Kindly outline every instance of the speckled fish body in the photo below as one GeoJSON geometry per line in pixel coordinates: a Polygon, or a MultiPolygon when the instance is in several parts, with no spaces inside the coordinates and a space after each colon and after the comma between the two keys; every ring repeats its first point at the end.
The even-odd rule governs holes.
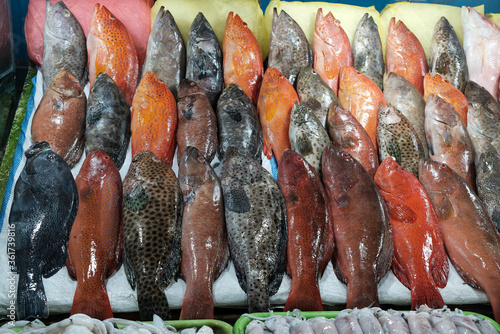
{"type": "Polygon", "coordinates": [[[181,271],[186,284],[186,292],[184,296],[180,319],[213,319],[214,305],[212,287],[214,281],[226,267],[229,255],[221,184],[217,176],[209,163],[195,147],[188,147],[179,162],[179,182],[182,190],[184,202],[182,229],[182,252],[181,271]]]}
{"type": "Polygon", "coordinates": [[[445,246],[448,256],[461,277],[467,284],[485,291],[489,298],[493,311],[496,320],[500,320],[500,236],[487,212],[477,196],[463,179],[455,172],[445,164],[423,159],[419,168],[419,179],[431,200],[439,220],[445,246]]]}
{"type": "Polygon", "coordinates": [[[221,179],[224,201],[226,223],[230,252],[240,286],[248,295],[248,309],[250,313],[267,311],[269,307],[269,297],[277,292],[281,283],[285,269],[287,233],[286,220],[286,210],[283,196],[270,173],[248,155],[240,153],[236,148],[229,147],[222,162],[221,179]]]}
{"type": "Polygon", "coordinates": [[[125,96],[107,73],[100,73],[97,77],[91,90],[89,96],[87,103],[85,137],[85,150],[88,154],[94,149],[98,148],[104,150],[111,158],[119,170],[123,166],[131,135],[130,130],[130,108],[126,101],[125,96]]]}
{"type": "Polygon", "coordinates": [[[196,147],[210,164],[216,152],[218,143],[217,134],[217,121],[215,113],[204,91],[193,81],[188,79],[184,79],[179,86],[177,106],[178,113],[177,138],[177,159],[179,162],[187,147],[191,146],[196,147]]]}
{"type": "Polygon", "coordinates": [[[383,79],[385,67],[382,45],[378,28],[374,21],[374,19],[367,12],[361,19],[356,29],[352,45],[353,63],[353,67],[362,73],[378,85],[381,90],[383,87],[383,79]]]}
{"type": "Polygon", "coordinates": [[[326,128],[326,122],[329,106],[333,103],[340,105],[340,102],[331,88],[325,83],[316,70],[308,66],[301,69],[297,78],[296,87],[297,85],[297,92],[301,105],[305,105],[311,109],[320,121],[322,125],[326,128]]]}
{"type": "Polygon", "coordinates": [[[78,193],[76,185],[70,170],[62,158],[52,151],[47,142],[38,142],[29,147],[25,153],[27,161],[14,187],[14,196],[8,223],[14,228],[16,242],[12,249],[15,254],[14,264],[15,268],[11,271],[19,273],[19,279],[17,285],[17,311],[16,315],[19,319],[38,318],[48,318],[48,306],[43,284],[42,277],[47,278],[55,274],[65,263],[67,256],[67,246],[71,230],[78,208],[78,193]]]}
{"type": "Polygon", "coordinates": [[[204,90],[213,108],[215,108],[218,99],[224,87],[223,62],[223,53],[213,29],[202,13],[200,12],[195,18],[190,28],[188,38],[186,49],[186,78],[195,81],[199,87],[204,90]]]}
{"type": "Polygon", "coordinates": [[[73,168],[78,162],[83,154],[85,141],[85,120],[86,98],[82,87],[78,81],[70,71],[62,69],[54,78],[49,87],[45,92],[36,110],[32,120],[31,131],[31,135],[33,142],[39,142],[44,141],[48,142],[54,152],[63,158],[70,168],[73,168]]]}
{"type": "Polygon", "coordinates": [[[337,105],[331,104],[328,116],[327,123],[328,132],[334,146],[348,153],[359,162],[361,163],[373,180],[376,171],[379,165],[379,160],[377,151],[367,132],[353,115],[348,111],[337,105]]]}
{"type": "Polygon", "coordinates": [[[146,55],[142,71],[143,75],[148,71],[153,72],[170,90],[175,97],[177,97],[177,88],[181,81],[185,77],[186,67],[186,50],[183,38],[171,13],[162,6],[159,11],[153,24],[148,41],[146,55]]]}
{"type": "Polygon", "coordinates": [[[235,146],[241,153],[247,153],[260,164],[262,161],[262,130],[259,118],[255,107],[250,99],[240,87],[236,84],[230,84],[223,91],[218,101],[216,112],[217,116],[218,140],[218,153],[219,159],[221,162],[229,146],[235,146]]]}
{"type": "Polygon", "coordinates": [[[47,12],[44,29],[43,38],[44,47],[43,62],[41,67],[41,71],[43,75],[43,91],[48,89],[53,79],[61,69],[65,69],[71,72],[80,83],[83,88],[87,78],[87,52],[85,35],[79,22],[66,6],[63,1],[59,1],[54,5],[50,7],[50,1],[47,1],[47,12]]]}
{"type": "Polygon", "coordinates": [[[436,24],[432,38],[429,51],[430,55],[430,73],[435,74],[439,74],[450,82],[456,88],[463,92],[468,79],[468,69],[464,50],[456,34],[454,29],[450,24],[448,20],[443,16],[436,24]]]}
{"type": "Polygon", "coordinates": [[[297,77],[301,69],[306,66],[312,67],[313,63],[312,52],[306,36],[301,27],[283,9],[278,16],[276,7],[273,11],[272,25],[270,35],[269,46],[268,67],[272,67],[280,71],[289,82],[294,85],[297,77]]]}
{"type": "Polygon", "coordinates": [[[398,164],[416,176],[418,175],[418,164],[420,159],[425,157],[421,142],[412,126],[403,114],[392,105],[388,106],[379,110],[377,133],[377,137],[379,149],[379,161],[381,162],[390,156],[394,158],[398,164]]]}
{"type": "Polygon", "coordinates": [[[425,122],[425,127],[427,139],[427,144],[429,148],[429,155],[432,160],[446,164],[464,178],[471,188],[475,191],[476,189],[475,155],[473,145],[466,127],[453,107],[438,96],[430,95],[427,101],[425,111],[426,115],[425,122]]]}
{"type": "Polygon", "coordinates": [[[334,243],[333,227],[329,221],[325,191],[319,176],[312,166],[297,152],[290,150],[286,150],[279,165],[277,183],[283,195],[286,204],[288,240],[287,245],[287,267],[292,279],[292,286],[283,311],[298,309],[306,311],[319,311],[323,310],[318,281],[333,255],[334,243]]]}
{"type": "Polygon", "coordinates": [[[118,170],[109,155],[97,148],[88,154],[82,166],[76,179],[79,198],[78,211],[71,232],[68,247],[68,259],[66,263],[70,277],[77,280],[77,285],[70,314],[83,313],[91,317],[102,320],[113,317],[105,282],[119,267],[121,263],[123,220],[122,181],[118,170]]]}
{"type": "Polygon", "coordinates": [[[494,147],[490,146],[480,156],[476,171],[477,175],[476,182],[478,192],[478,195],[495,224],[498,231],[500,231],[500,197],[497,195],[500,194],[500,157],[498,152],[494,147]]]}
{"type": "Polygon", "coordinates": [[[348,154],[332,146],[327,146],[324,151],[322,161],[323,182],[327,195],[329,215],[334,227],[335,243],[335,271],[339,279],[347,284],[347,308],[375,306],[379,304],[377,289],[377,284],[390,268],[393,255],[392,233],[390,229],[389,220],[384,202],[373,181],[362,165],[348,154]]]}
{"type": "Polygon", "coordinates": [[[164,291],[171,282],[172,278],[177,272],[181,262],[181,230],[183,203],[182,192],[174,172],[169,165],[165,163],[151,152],[146,151],[140,153],[133,157],[129,170],[123,182],[124,210],[123,252],[122,256],[126,275],[130,284],[133,289],[137,288],[137,298],[141,320],[152,320],[154,313],[163,318],[169,318],[169,308],[167,299],[164,291]]]}

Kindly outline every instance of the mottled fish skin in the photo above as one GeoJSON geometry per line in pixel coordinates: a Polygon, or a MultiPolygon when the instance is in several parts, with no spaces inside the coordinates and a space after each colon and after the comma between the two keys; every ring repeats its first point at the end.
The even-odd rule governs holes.
{"type": "Polygon", "coordinates": [[[182,252],[181,271],[186,284],[186,292],[184,296],[180,319],[211,319],[214,315],[214,304],[212,286],[214,282],[227,265],[229,255],[227,235],[224,217],[224,210],[221,183],[209,163],[195,147],[188,147],[179,162],[179,182],[182,190],[184,202],[182,230],[182,252]]]}
{"type": "Polygon", "coordinates": [[[215,155],[218,146],[217,131],[217,121],[216,116],[208,98],[203,89],[197,85],[195,81],[184,79],[179,86],[178,91],[178,100],[177,104],[178,116],[177,135],[177,159],[179,162],[187,147],[191,146],[196,147],[209,163],[210,163],[215,155]]]}
{"type": "Polygon", "coordinates": [[[273,14],[272,25],[270,35],[269,46],[268,67],[273,67],[280,71],[289,81],[293,86],[300,71],[304,66],[313,66],[312,51],[306,36],[301,27],[282,9],[279,15],[276,8],[273,8],[273,14]]]}
{"type": "Polygon", "coordinates": [[[329,107],[333,103],[340,105],[340,102],[332,89],[328,86],[315,69],[311,67],[307,66],[300,70],[298,77],[297,76],[296,88],[300,103],[310,108],[318,118],[323,126],[326,128],[326,121],[329,107]]]}
{"type": "Polygon", "coordinates": [[[450,82],[456,88],[463,92],[467,83],[468,77],[468,69],[464,50],[458,38],[454,29],[450,24],[448,20],[443,16],[436,24],[432,38],[429,51],[430,55],[430,67],[429,72],[432,74],[439,74],[450,82]]]}
{"type": "Polygon", "coordinates": [[[62,69],[54,78],[42,97],[33,117],[31,127],[31,135],[33,142],[47,141],[54,152],[63,158],[70,168],[73,168],[80,160],[84,150],[85,138],[85,120],[86,98],[82,87],[79,82],[69,70],[62,69]]]}
{"type": "Polygon", "coordinates": [[[422,144],[424,151],[424,156],[428,158],[428,148],[426,144],[425,127],[425,105],[426,103],[419,91],[407,80],[404,77],[393,72],[388,72],[384,74],[384,88],[383,92],[387,103],[392,105],[404,115],[412,125],[422,144]]]}
{"type": "Polygon", "coordinates": [[[223,54],[217,38],[210,24],[201,12],[195,17],[189,31],[186,49],[186,78],[195,81],[205,92],[213,108],[215,108],[219,96],[224,88],[223,63],[223,54]]]}
{"type": "Polygon", "coordinates": [[[185,77],[186,69],[186,50],[183,38],[171,13],[162,6],[159,11],[153,24],[148,41],[145,60],[142,71],[143,75],[148,71],[153,72],[170,90],[176,99],[177,97],[177,88],[181,81],[185,77]]]}
{"type": "Polygon", "coordinates": [[[478,195],[496,226],[497,229],[500,233],[500,197],[497,195],[500,194],[500,157],[498,151],[493,146],[489,146],[484,153],[480,156],[476,171],[477,175],[476,182],[478,195]]]}
{"type": "Polygon", "coordinates": [[[218,157],[221,162],[229,146],[235,146],[241,153],[247,153],[261,165],[262,159],[262,146],[263,144],[261,124],[255,107],[250,99],[240,87],[236,84],[230,84],[224,89],[218,101],[216,112],[217,116],[218,138],[218,157]]]}
{"type": "Polygon", "coordinates": [[[250,313],[267,311],[270,306],[268,298],[277,292],[281,283],[285,269],[287,233],[285,203],[282,195],[271,174],[247,154],[239,153],[238,149],[230,147],[226,152],[222,165],[221,180],[223,191],[226,222],[231,258],[235,266],[237,278],[242,289],[248,294],[248,309],[250,313]]]}
{"type": "Polygon", "coordinates": [[[316,171],[321,176],[321,158],[324,148],[332,143],[326,130],[311,109],[304,105],[296,103],[292,108],[291,113],[289,133],[291,149],[299,153],[316,171]]]}
{"type": "Polygon", "coordinates": [[[130,107],[127,102],[123,93],[114,82],[112,78],[105,73],[100,73],[97,77],[91,90],[88,98],[86,116],[85,141],[85,150],[88,154],[94,149],[98,148],[104,150],[111,158],[118,169],[122,167],[125,159],[131,135],[130,126],[130,107]]]}
{"type": "Polygon", "coordinates": [[[141,320],[152,320],[154,313],[163,318],[168,318],[170,313],[166,296],[164,292],[177,272],[181,262],[181,230],[183,206],[182,192],[174,172],[169,165],[165,163],[151,152],[145,151],[134,156],[127,174],[123,182],[124,209],[123,262],[128,281],[133,289],[137,288],[137,298],[141,320]]]}
{"type": "Polygon", "coordinates": [[[377,137],[379,149],[379,162],[383,161],[390,156],[394,158],[398,164],[402,167],[411,172],[413,175],[418,176],[418,165],[421,158],[424,158],[424,153],[421,142],[412,126],[403,114],[392,105],[379,109],[377,132],[377,137]]]}
{"type": "Polygon", "coordinates": [[[86,38],[82,28],[79,22],[67,7],[63,1],[58,1],[55,5],[51,6],[49,1],[47,1],[46,16],[43,35],[44,50],[41,71],[43,75],[43,91],[48,89],[53,79],[60,70],[65,69],[71,72],[83,87],[87,79],[87,55],[86,38]]]}
{"type": "Polygon", "coordinates": [[[385,68],[382,45],[378,28],[374,21],[373,17],[366,13],[365,12],[356,29],[352,45],[353,63],[353,67],[362,73],[376,83],[380,89],[383,89],[383,79],[385,68]]]}
{"type": "Polygon", "coordinates": [[[78,193],[76,185],[70,170],[62,158],[52,151],[47,142],[38,142],[29,147],[25,153],[27,161],[15,185],[13,201],[8,223],[14,228],[16,242],[13,249],[15,255],[13,272],[19,273],[19,279],[17,285],[17,311],[16,315],[19,319],[38,318],[48,318],[48,306],[43,284],[42,277],[47,278],[55,274],[65,263],[67,256],[67,246],[72,226],[78,210],[78,193]]]}

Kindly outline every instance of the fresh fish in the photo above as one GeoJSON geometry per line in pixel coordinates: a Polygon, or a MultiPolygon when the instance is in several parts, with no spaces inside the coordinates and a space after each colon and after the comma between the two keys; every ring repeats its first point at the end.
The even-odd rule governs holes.
{"type": "Polygon", "coordinates": [[[500,197],[497,195],[500,194],[500,159],[499,152],[494,147],[489,146],[484,153],[480,156],[476,171],[477,173],[476,183],[477,187],[477,193],[487,211],[495,224],[498,231],[500,232],[500,197]]]}
{"type": "Polygon", "coordinates": [[[393,234],[394,252],[395,256],[392,265],[393,272],[400,282],[411,290],[411,308],[415,309],[423,304],[433,308],[440,308],[445,305],[438,288],[445,288],[448,278],[449,266],[439,227],[439,221],[429,198],[416,176],[398,164],[392,157],[388,157],[381,164],[375,176],[375,182],[387,206],[393,234]]]}
{"type": "Polygon", "coordinates": [[[473,145],[466,127],[455,110],[452,105],[446,102],[438,96],[430,95],[427,101],[425,111],[426,115],[425,122],[425,127],[430,156],[432,160],[446,164],[464,178],[471,188],[476,191],[475,155],[473,145]]]}
{"type": "Polygon", "coordinates": [[[406,26],[400,19],[396,24],[396,20],[393,16],[389,24],[389,29],[387,38],[386,57],[386,72],[393,72],[402,76],[417,88],[421,95],[424,95],[423,79],[428,70],[426,56],[423,47],[417,38],[406,26]]]}
{"type": "Polygon", "coordinates": [[[137,52],[131,37],[123,23],[119,20],[103,5],[96,3],[94,9],[87,40],[87,46],[89,66],[89,81],[91,86],[99,73],[104,72],[108,74],[115,82],[124,94],[129,105],[131,105],[137,85],[139,69],[137,52]]]}
{"type": "Polygon", "coordinates": [[[14,227],[15,243],[7,243],[8,253],[15,253],[14,266],[11,271],[19,274],[17,286],[17,309],[16,318],[20,319],[39,318],[47,318],[49,313],[42,277],[48,278],[55,274],[64,264],[67,258],[67,246],[71,230],[78,208],[78,193],[76,185],[70,170],[62,158],[52,151],[47,142],[36,142],[25,151],[26,163],[15,185],[13,202],[9,218],[9,226],[14,227]]]}
{"type": "Polygon", "coordinates": [[[226,152],[231,145],[237,148],[243,153],[247,153],[253,157],[259,164],[262,162],[262,131],[260,121],[255,107],[250,99],[240,87],[236,84],[230,84],[223,91],[218,101],[216,112],[217,116],[218,140],[218,157],[221,162],[226,152]]]}
{"type": "Polygon", "coordinates": [[[333,91],[323,80],[319,75],[318,72],[311,67],[307,66],[300,70],[296,83],[298,96],[301,104],[310,108],[320,121],[322,125],[326,128],[326,121],[329,107],[333,103],[340,105],[340,102],[333,91]]]}
{"type": "Polygon", "coordinates": [[[180,319],[210,319],[214,316],[213,312],[214,306],[212,287],[214,282],[227,265],[229,255],[228,244],[224,215],[224,210],[222,192],[220,181],[209,163],[195,147],[188,147],[179,162],[179,182],[182,190],[184,202],[182,229],[182,252],[181,271],[186,283],[186,292],[184,296],[180,319]]]}
{"type": "Polygon", "coordinates": [[[131,141],[132,157],[142,151],[150,151],[171,166],[176,148],[177,114],[177,108],[175,99],[173,95],[163,82],[158,79],[155,74],[151,72],[147,72],[143,77],[139,85],[132,104],[131,133],[131,141]]]}
{"type": "Polygon", "coordinates": [[[236,147],[230,147],[223,158],[220,178],[223,191],[226,224],[231,258],[234,264],[239,284],[248,296],[248,309],[250,313],[267,311],[269,307],[269,297],[277,292],[281,283],[285,269],[287,234],[285,201],[279,189],[270,173],[261,166],[246,153],[240,153],[236,147]]]}
{"type": "Polygon", "coordinates": [[[182,192],[174,172],[169,166],[151,152],[145,151],[134,156],[127,174],[123,182],[124,210],[123,252],[122,257],[128,281],[133,289],[137,288],[137,298],[141,320],[152,320],[154,313],[164,319],[169,316],[168,302],[164,292],[177,272],[181,262],[181,232],[183,201],[182,192]]]}
{"type": "Polygon", "coordinates": [[[381,310],[377,311],[377,316],[383,328],[385,333],[396,334],[410,334],[410,331],[408,325],[402,316],[398,315],[393,315],[386,311],[381,310]]]}
{"type": "Polygon", "coordinates": [[[327,146],[324,151],[322,161],[323,180],[327,196],[329,214],[334,227],[335,241],[336,274],[342,281],[347,283],[347,308],[362,307],[379,304],[377,289],[377,284],[390,268],[393,254],[392,236],[385,204],[372,179],[361,164],[348,154],[332,146],[327,146]]]}
{"type": "Polygon", "coordinates": [[[225,27],[224,35],[222,43],[223,59],[224,81],[226,88],[230,83],[235,83],[243,89],[254,105],[256,105],[258,100],[258,96],[264,72],[262,54],[259,45],[255,36],[238,14],[234,15],[233,12],[229,12],[225,27]]]}
{"type": "Polygon", "coordinates": [[[83,87],[87,79],[87,52],[85,35],[79,22],[66,6],[63,1],[59,1],[55,5],[51,6],[50,1],[46,1],[46,17],[43,35],[43,62],[41,67],[41,71],[43,75],[43,91],[48,89],[54,77],[63,69],[70,71],[83,87]]]}
{"type": "Polygon", "coordinates": [[[338,333],[361,334],[363,334],[363,331],[357,319],[354,315],[346,313],[349,311],[345,310],[339,313],[335,318],[334,322],[337,329],[338,333]]]}
{"type": "Polygon", "coordinates": [[[476,11],[474,8],[462,6],[461,17],[463,32],[463,46],[465,53],[467,63],[469,80],[474,82],[485,88],[495,99],[499,99],[500,61],[500,54],[497,52],[500,44],[500,28],[492,21],[476,11]]]}
{"type": "Polygon", "coordinates": [[[337,94],[339,87],[339,82],[341,71],[344,66],[353,66],[353,55],[350,43],[349,38],[341,26],[341,22],[330,12],[325,16],[323,16],[322,8],[318,8],[313,39],[314,68],[329,87],[337,94]]]}
{"type": "Polygon", "coordinates": [[[304,105],[296,103],[292,108],[289,133],[291,149],[299,153],[316,171],[321,176],[321,156],[325,147],[332,143],[327,132],[311,109],[304,105]]]}
{"type": "Polygon", "coordinates": [[[462,92],[463,92],[468,80],[468,71],[465,53],[454,29],[450,24],[448,20],[443,16],[436,24],[431,41],[429,53],[430,53],[430,72],[433,74],[440,74],[443,78],[448,80],[451,84],[462,92]]]}
{"type": "Polygon", "coordinates": [[[105,282],[119,267],[121,263],[123,220],[122,181],[118,170],[109,155],[98,148],[88,153],[76,179],[79,199],[78,210],[71,232],[68,247],[68,259],[66,263],[70,277],[77,280],[77,285],[70,314],[84,313],[91,317],[102,320],[113,317],[105,282]]]}
{"type": "Polygon", "coordinates": [[[421,142],[410,123],[403,114],[392,105],[386,107],[379,110],[377,133],[378,144],[379,148],[379,161],[383,162],[386,158],[390,156],[394,158],[398,164],[416,176],[418,175],[418,164],[420,159],[425,157],[421,142]]]}
{"type": "Polygon", "coordinates": [[[273,8],[273,14],[272,25],[270,34],[269,47],[268,66],[276,69],[283,74],[286,79],[293,85],[294,85],[299,72],[303,67],[308,66],[312,67],[313,63],[312,52],[308,41],[301,27],[282,9],[278,16],[277,8],[273,8]]]}
{"type": "Polygon", "coordinates": [[[328,114],[327,124],[328,132],[334,146],[348,153],[359,162],[361,163],[371,177],[372,180],[379,165],[377,150],[366,131],[355,117],[348,111],[338,105],[332,104],[328,114]]]}
{"type": "Polygon", "coordinates": [[[208,162],[209,164],[215,155],[217,148],[217,120],[213,109],[203,89],[190,79],[184,79],[179,86],[178,90],[177,111],[178,109],[177,138],[177,161],[180,161],[187,147],[191,146],[196,147],[208,162]]]}
{"type": "Polygon", "coordinates": [[[183,38],[172,14],[162,6],[159,10],[152,27],[147,46],[146,56],[142,70],[143,75],[149,71],[154,73],[170,90],[176,99],[177,95],[177,88],[181,81],[185,77],[186,69],[186,50],[183,38]]]}
{"type": "Polygon", "coordinates": [[[323,273],[333,254],[334,242],[333,227],[329,221],[325,191],[319,176],[312,166],[297,152],[290,150],[285,150],[278,168],[277,183],[285,200],[288,224],[287,229],[288,233],[287,256],[288,270],[292,278],[292,287],[283,311],[292,311],[297,308],[303,311],[323,311],[318,280],[323,273]]]}
{"type": "Polygon", "coordinates": [[[130,108],[123,93],[116,85],[111,77],[105,73],[100,73],[97,77],[91,90],[89,96],[87,103],[85,137],[85,149],[88,155],[93,149],[98,148],[104,150],[110,157],[119,170],[122,166],[125,159],[131,135],[130,130],[130,108]]]}
{"type": "Polygon", "coordinates": [[[295,102],[298,102],[298,97],[296,92],[292,85],[276,68],[268,67],[264,76],[259,96],[259,100],[257,106],[257,110],[262,128],[263,140],[263,153],[270,160],[274,152],[274,155],[278,163],[284,150],[290,149],[289,129],[291,113],[291,110],[295,102]]]}
{"type": "Polygon", "coordinates": [[[494,224],[478,198],[464,180],[446,164],[435,162],[431,160],[422,160],[419,169],[419,179],[431,200],[439,220],[445,246],[448,256],[462,278],[467,284],[485,291],[489,298],[496,321],[500,320],[500,236],[494,224]]]}
{"type": "Polygon", "coordinates": [[[70,71],[62,69],[54,78],[42,97],[33,117],[31,127],[31,135],[33,142],[38,142],[45,141],[49,143],[53,152],[60,156],[68,164],[69,168],[73,168],[78,162],[83,154],[85,141],[85,120],[86,98],[82,87],[79,82],[70,71]]]}
{"type": "Polygon", "coordinates": [[[402,76],[392,72],[384,74],[384,95],[387,103],[392,105],[404,115],[411,124],[422,144],[424,151],[424,156],[428,158],[428,148],[426,144],[425,127],[425,101],[417,89],[407,80],[402,76]]]}
{"type": "Polygon", "coordinates": [[[366,13],[365,12],[356,29],[352,45],[353,65],[354,68],[362,73],[378,85],[381,90],[383,89],[383,79],[385,67],[381,40],[378,28],[374,21],[373,17],[366,13]]]}
{"type": "Polygon", "coordinates": [[[351,314],[356,316],[359,324],[362,329],[363,333],[376,334],[384,334],[383,328],[379,321],[375,316],[373,309],[367,308],[358,309],[354,309],[351,314]]]}
{"type": "Polygon", "coordinates": [[[189,31],[186,52],[187,56],[186,71],[186,78],[195,81],[198,86],[204,90],[213,108],[215,108],[218,99],[224,87],[223,60],[223,54],[217,38],[210,24],[200,11],[193,21],[189,31]]]}

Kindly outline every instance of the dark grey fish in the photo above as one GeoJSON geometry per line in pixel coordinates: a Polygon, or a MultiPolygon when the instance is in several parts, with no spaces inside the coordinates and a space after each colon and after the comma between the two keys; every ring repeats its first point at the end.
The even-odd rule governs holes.
{"type": "Polygon", "coordinates": [[[92,86],[87,103],[85,138],[86,138],[85,147],[87,154],[96,148],[102,149],[110,156],[119,170],[123,165],[128,147],[131,133],[130,128],[130,108],[123,93],[118,87],[110,76],[103,72],[98,75],[92,86]]]}
{"type": "Polygon", "coordinates": [[[306,36],[301,27],[282,9],[279,16],[275,7],[274,9],[269,44],[268,67],[272,67],[277,69],[294,85],[300,70],[305,66],[313,67],[313,62],[312,51],[306,36]]]}
{"type": "Polygon", "coordinates": [[[381,40],[378,28],[373,19],[368,13],[365,13],[358,25],[356,29],[352,45],[353,61],[353,67],[360,72],[376,83],[382,91],[383,88],[383,77],[385,69],[381,40]]]}
{"type": "Polygon", "coordinates": [[[202,13],[200,11],[194,20],[190,28],[188,38],[186,52],[186,78],[195,81],[205,92],[213,108],[215,108],[220,94],[224,88],[223,73],[223,60],[222,51],[217,38],[211,26],[202,13]]]}
{"type": "Polygon", "coordinates": [[[50,0],[46,1],[46,19],[44,29],[44,41],[43,62],[41,67],[41,71],[43,75],[43,90],[45,91],[50,85],[54,77],[60,70],[65,69],[71,72],[84,88],[87,78],[87,52],[85,35],[79,22],[62,1],[60,1],[53,6],[50,5],[50,0]]]}
{"type": "Polygon", "coordinates": [[[137,296],[141,320],[152,320],[154,314],[167,319],[170,315],[167,298],[164,292],[179,269],[181,261],[181,229],[183,205],[182,193],[176,176],[171,167],[148,150],[137,154],[133,159],[123,183],[124,205],[123,262],[128,281],[134,290],[137,286],[137,296]]]}
{"type": "Polygon", "coordinates": [[[223,192],[226,222],[230,252],[240,286],[248,295],[248,309],[250,313],[268,311],[270,306],[269,297],[278,291],[285,269],[286,256],[287,226],[285,202],[281,192],[270,173],[247,154],[239,152],[237,148],[229,147],[222,162],[221,181],[223,192]]]}
{"type": "Polygon", "coordinates": [[[238,148],[241,153],[247,153],[261,165],[262,159],[262,148],[263,142],[261,124],[254,105],[250,99],[240,87],[236,84],[230,84],[225,88],[220,97],[217,104],[216,115],[217,113],[219,142],[218,151],[219,160],[222,161],[226,151],[231,146],[238,148]]]}
{"type": "Polygon", "coordinates": [[[168,87],[175,97],[177,97],[177,88],[181,81],[185,77],[186,69],[186,50],[182,36],[171,13],[162,6],[158,12],[149,36],[145,60],[142,73],[149,71],[153,72],[168,87]]]}
{"type": "Polygon", "coordinates": [[[476,184],[479,198],[481,199],[485,207],[492,219],[498,231],[500,232],[500,157],[494,147],[490,145],[482,155],[480,156],[476,171],[476,184]]]}
{"type": "Polygon", "coordinates": [[[48,307],[42,279],[50,277],[63,267],[68,256],[67,247],[72,226],[78,210],[78,193],[75,181],[68,166],[61,157],[54,153],[47,142],[37,142],[27,149],[25,153],[27,160],[14,188],[14,197],[9,219],[9,225],[14,225],[15,242],[7,244],[7,252],[15,254],[15,268],[11,271],[19,273],[19,280],[17,286],[17,319],[48,318],[48,307]]]}
{"type": "Polygon", "coordinates": [[[463,92],[467,83],[468,77],[468,69],[464,50],[453,28],[445,17],[442,17],[436,24],[430,46],[430,65],[429,72],[433,75],[437,73],[450,82],[456,88],[463,92]]]}

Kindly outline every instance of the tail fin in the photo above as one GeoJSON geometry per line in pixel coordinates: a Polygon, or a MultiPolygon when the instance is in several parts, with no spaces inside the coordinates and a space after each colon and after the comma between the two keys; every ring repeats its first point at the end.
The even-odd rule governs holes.
{"type": "Polygon", "coordinates": [[[379,302],[378,295],[377,285],[375,281],[375,277],[368,279],[357,282],[348,282],[347,304],[345,308],[349,309],[369,307],[379,306],[379,302]]]}
{"type": "Polygon", "coordinates": [[[79,282],[77,285],[74,297],[73,304],[71,311],[71,315],[78,313],[82,313],[96,319],[103,320],[114,317],[113,315],[105,285],[101,283],[101,287],[99,289],[90,291],[86,291],[82,285],[83,283],[79,282]]]}
{"type": "Polygon", "coordinates": [[[47,301],[42,280],[42,274],[30,273],[20,271],[19,277],[17,297],[17,316],[19,320],[38,318],[48,318],[48,310],[47,301]]]}
{"type": "Polygon", "coordinates": [[[140,317],[140,321],[152,321],[154,313],[163,319],[170,319],[170,311],[167,299],[164,291],[160,289],[155,286],[149,287],[142,284],[138,283],[137,290],[137,294],[140,317]]]}
{"type": "Polygon", "coordinates": [[[426,305],[431,308],[442,308],[445,304],[439,291],[436,286],[432,285],[424,284],[418,284],[411,287],[411,303],[412,311],[422,305],[426,305]]]}
{"type": "Polygon", "coordinates": [[[247,277],[247,289],[248,305],[248,309],[249,313],[264,312],[268,312],[270,308],[269,296],[268,289],[268,281],[253,277],[247,277]]]}
{"type": "Polygon", "coordinates": [[[180,316],[180,320],[208,319],[213,319],[214,315],[214,304],[213,295],[210,287],[202,286],[194,284],[189,284],[191,285],[187,285],[180,316]]]}
{"type": "Polygon", "coordinates": [[[291,290],[285,305],[284,311],[292,311],[295,309],[299,309],[302,311],[323,311],[322,303],[319,288],[317,282],[312,282],[305,285],[299,282],[295,283],[293,279],[291,290]]]}

